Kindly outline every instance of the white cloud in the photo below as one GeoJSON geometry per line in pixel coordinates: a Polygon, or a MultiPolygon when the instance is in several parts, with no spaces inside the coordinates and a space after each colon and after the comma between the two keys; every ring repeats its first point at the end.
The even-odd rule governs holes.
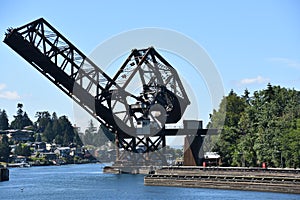
{"type": "Polygon", "coordinates": [[[20,97],[16,91],[10,92],[12,91],[3,91],[5,92],[0,92],[0,98],[4,99],[13,100],[20,99],[20,97]]]}
{"type": "Polygon", "coordinates": [[[2,83],[0,83],[0,99],[14,100],[19,99],[20,99],[20,98],[19,94],[15,91],[8,91],[4,90],[6,91],[3,90],[6,88],[6,85],[2,83]]]}
{"type": "Polygon", "coordinates": [[[2,89],[6,88],[6,85],[2,83],[0,83],[0,90],[4,90],[2,89]]]}
{"type": "Polygon", "coordinates": [[[269,78],[265,78],[261,76],[258,76],[254,78],[248,78],[242,79],[237,83],[240,85],[245,85],[256,84],[260,84],[269,82],[270,80],[269,78]]]}
{"type": "Polygon", "coordinates": [[[274,58],[269,58],[268,60],[275,63],[282,64],[287,67],[293,68],[295,69],[299,69],[300,71],[300,62],[292,59],[280,57],[272,57],[274,58]]]}

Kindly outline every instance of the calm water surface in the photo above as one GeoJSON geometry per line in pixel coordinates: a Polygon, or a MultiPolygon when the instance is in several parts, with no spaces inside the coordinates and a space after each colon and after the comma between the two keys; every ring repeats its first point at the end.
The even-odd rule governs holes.
{"type": "Polygon", "coordinates": [[[261,199],[300,200],[300,195],[259,192],[208,189],[196,188],[157,187],[143,185],[143,175],[114,175],[102,173],[103,165],[99,164],[86,164],[84,165],[50,166],[44,167],[18,168],[10,169],[10,181],[6,182],[0,182],[0,200],[19,199],[37,200],[46,199],[82,199],[86,200],[97,199],[136,199],[140,200],[145,199],[170,199],[175,200],[198,199],[213,200],[217,199],[228,200],[253,199],[261,199]]]}

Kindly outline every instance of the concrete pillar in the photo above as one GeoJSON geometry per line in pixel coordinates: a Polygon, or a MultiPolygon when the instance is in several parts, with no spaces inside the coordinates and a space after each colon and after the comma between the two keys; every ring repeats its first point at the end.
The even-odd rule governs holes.
{"type": "Polygon", "coordinates": [[[199,136],[186,136],[184,142],[184,161],[183,165],[186,166],[200,166],[202,163],[204,158],[200,151],[203,141],[203,137],[199,136]]]}

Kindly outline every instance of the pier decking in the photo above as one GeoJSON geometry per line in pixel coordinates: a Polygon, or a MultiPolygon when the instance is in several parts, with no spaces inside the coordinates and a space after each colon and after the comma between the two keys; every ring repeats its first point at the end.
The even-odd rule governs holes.
{"type": "Polygon", "coordinates": [[[273,169],[251,168],[230,168],[214,167],[210,168],[198,167],[164,167],[155,171],[154,174],[147,175],[144,179],[144,184],[148,186],[164,186],[187,187],[212,188],[227,189],[246,190],[291,193],[300,194],[300,169],[273,169]]]}

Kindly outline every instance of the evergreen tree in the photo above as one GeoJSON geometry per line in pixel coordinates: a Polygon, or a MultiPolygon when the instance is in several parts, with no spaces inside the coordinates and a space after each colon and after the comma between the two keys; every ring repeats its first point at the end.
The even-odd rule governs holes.
{"type": "Polygon", "coordinates": [[[18,107],[17,114],[17,115],[13,117],[15,118],[11,123],[11,128],[15,129],[19,129],[19,130],[24,128],[24,127],[33,125],[32,121],[29,118],[26,112],[24,113],[22,109],[23,108],[23,104],[19,103],[18,105],[17,103],[17,109],[18,107]]]}
{"type": "Polygon", "coordinates": [[[58,118],[56,112],[53,112],[52,115],[52,119],[51,117],[52,121],[58,120],[58,118]]]}
{"type": "Polygon", "coordinates": [[[62,128],[57,117],[55,111],[52,115],[52,120],[51,118],[52,122],[52,129],[54,137],[59,136],[59,135],[62,136],[62,128]]]}
{"type": "Polygon", "coordinates": [[[268,82],[267,89],[263,91],[264,96],[263,94],[263,96],[266,101],[269,102],[273,99],[274,95],[274,91],[272,85],[269,83],[268,82]]]}
{"type": "Polygon", "coordinates": [[[36,120],[35,124],[37,132],[41,133],[44,132],[45,129],[47,125],[51,120],[50,115],[48,111],[44,111],[42,112],[36,112],[35,117],[37,118],[37,122],[36,120]]]}
{"type": "Polygon", "coordinates": [[[37,112],[36,115],[37,119],[36,124],[35,122],[38,132],[43,132],[43,136],[42,139],[47,142],[55,142],[55,143],[67,146],[75,141],[79,142],[80,140],[76,139],[75,132],[75,131],[71,123],[66,116],[62,116],[58,118],[55,112],[53,112],[51,117],[48,111],[45,111],[41,112],[37,112]]]}
{"type": "MultiPolygon", "coordinates": [[[[245,99],[238,96],[232,89],[228,95],[222,99],[218,112],[214,110],[214,112],[211,116],[211,121],[208,125],[209,128],[218,128],[222,130],[217,140],[213,138],[208,138],[213,141],[211,143],[217,142],[212,151],[218,151],[222,159],[223,165],[228,166],[232,164],[233,160],[234,149],[237,147],[237,141],[242,135],[237,128],[238,124],[243,112],[247,105],[245,99]],[[225,115],[226,117],[224,121],[225,115]]],[[[213,147],[208,147],[209,150],[213,147]]],[[[207,141],[208,139],[204,140],[207,141]]],[[[212,146],[212,144],[209,145],[212,146]]]]}
{"type": "Polygon", "coordinates": [[[0,161],[7,162],[10,154],[10,149],[7,135],[2,135],[2,137],[0,145],[0,161]]]}
{"type": "Polygon", "coordinates": [[[52,142],[53,140],[56,136],[53,131],[52,124],[53,123],[49,122],[48,123],[43,133],[44,140],[47,142],[52,142]]]}
{"type": "Polygon", "coordinates": [[[224,165],[239,166],[261,166],[262,162],[266,162],[268,166],[275,167],[285,166],[286,167],[300,167],[300,137],[300,92],[295,90],[286,89],[279,86],[273,86],[269,83],[265,90],[255,91],[252,97],[249,96],[249,91],[245,90],[244,96],[239,97],[232,91],[222,101],[218,111],[214,110],[208,127],[220,127],[221,118],[226,114],[226,118],[223,129],[216,146],[214,150],[219,152],[222,157],[222,161],[224,165]]]}
{"type": "Polygon", "coordinates": [[[81,139],[80,134],[77,129],[76,131],[75,129],[75,137],[74,141],[78,146],[82,146],[83,144],[81,139]]]}
{"type": "Polygon", "coordinates": [[[62,144],[63,142],[63,137],[60,135],[56,135],[55,139],[54,140],[56,144],[62,144]]]}
{"type": "Polygon", "coordinates": [[[16,129],[23,129],[23,125],[22,121],[23,115],[23,109],[22,111],[23,105],[19,103],[18,105],[17,103],[17,109],[18,107],[17,114],[17,115],[13,117],[15,118],[11,123],[11,128],[16,129]]]}
{"type": "Polygon", "coordinates": [[[0,130],[7,130],[9,126],[8,119],[8,117],[5,110],[3,110],[1,111],[0,109],[0,130]]]}
{"type": "Polygon", "coordinates": [[[31,155],[31,151],[30,146],[29,146],[25,144],[20,144],[16,146],[15,151],[15,155],[24,156],[28,157],[29,156],[31,155]]]}
{"type": "Polygon", "coordinates": [[[39,132],[36,137],[36,142],[42,142],[41,134],[39,132]]]}
{"type": "Polygon", "coordinates": [[[250,93],[247,88],[246,90],[245,88],[244,95],[242,97],[247,104],[251,103],[250,102],[250,95],[249,97],[250,93]]]}
{"type": "Polygon", "coordinates": [[[75,135],[74,129],[71,123],[66,116],[61,116],[58,120],[59,123],[61,128],[61,133],[58,134],[62,137],[63,142],[62,140],[63,145],[67,146],[68,145],[74,141],[75,135]]]}
{"type": "Polygon", "coordinates": [[[66,146],[67,146],[74,142],[75,134],[72,126],[68,126],[64,131],[63,141],[63,145],[66,146]]]}
{"type": "Polygon", "coordinates": [[[23,128],[27,126],[32,126],[33,124],[33,123],[28,116],[26,112],[25,112],[22,118],[22,124],[23,128]]]}

